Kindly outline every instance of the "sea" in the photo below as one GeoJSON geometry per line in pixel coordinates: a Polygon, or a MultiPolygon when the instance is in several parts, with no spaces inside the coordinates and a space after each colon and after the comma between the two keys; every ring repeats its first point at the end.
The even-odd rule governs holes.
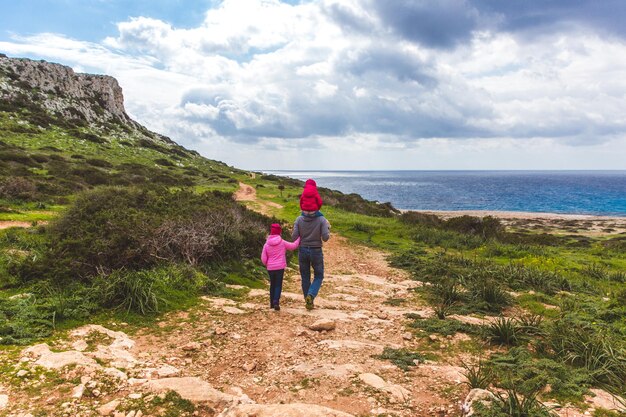
{"type": "Polygon", "coordinates": [[[304,180],[312,177],[319,186],[338,190],[347,193],[357,193],[367,199],[382,202],[391,202],[397,209],[414,210],[453,211],[472,210],[530,212],[616,216],[626,217],[626,171],[268,171],[268,173],[304,180]]]}

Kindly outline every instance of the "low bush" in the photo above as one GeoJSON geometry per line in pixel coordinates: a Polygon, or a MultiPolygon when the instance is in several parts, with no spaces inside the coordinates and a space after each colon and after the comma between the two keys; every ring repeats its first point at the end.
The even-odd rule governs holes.
{"type": "Polygon", "coordinates": [[[26,201],[35,199],[37,196],[37,187],[31,180],[21,177],[8,177],[0,182],[0,198],[11,200],[24,200],[26,201]]]}
{"type": "Polygon", "coordinates": [[[430,227],[437,227],[441,226],[444,222],[441,218],[433,214],[430,214],[413,211],[408,211],[401,214],[399,218],[401,222],[411,225],[420,225],[430,227]]]}
{"type": "Polygon", "coordinates": [[[422,362],[426,359],[426,356],[420,353],[416,352],[406,349],[394,349],[389,347],[385,347],[382,354],[374,357],[379,359],[390,360],[394,364],[403,370],[408,371],[410,367],[417,366],[417,363],[422,362]]]}
{"type": "Polygon", "coordinates": [[[517,321],[513,319],[504,317],[497,317],[491,324],[487,326],[487,332],[489,340],[493,343],[503,345],[514,346],[520,342],[520,330],[517,321]]]}
{"type": "Polygon", "coordinates": [[[502,235],[504,231],[504,227],[500,220],[491,216],[487,216],[483,218],[465,215],[463,216],[447,219],[443,225],[445,229],[454,231],[459,233],[479,236],[484,239],[496,238],[502,235]]]}
{"type": "Polygon", "coordinates": [[[47,276],[56,281],[72,281],[78,278],[88,283],[93,277],[120,269],[135,270],[152,267],[163,262],[185,262],[192,265],[235,259],[239,260],[258,256],[265,240],[267,224],[272,220],[250,211],[235,202],[228,194],[215,192],[198,195],[187,191],[172,192],[163,188],[143,189],[106,187],[80,194],[72,206],[56,221],[50,226],[48,250],[39,258],[22,266],[22,277],[27,280],[40,279],[47,276]]]}

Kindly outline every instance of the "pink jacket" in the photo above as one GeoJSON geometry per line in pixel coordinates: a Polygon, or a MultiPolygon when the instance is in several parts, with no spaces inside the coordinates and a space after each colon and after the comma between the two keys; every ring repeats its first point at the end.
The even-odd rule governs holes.
{"type": "Polygon", "coordinates": [[[262,251],[261,259],[263,263],[269,271],[280,270],[286,268],[286,250],[294,250],[299,246],[300,238],[296,239],[293,243],[283,240],[280,235],[269,235],[262,251]]]}

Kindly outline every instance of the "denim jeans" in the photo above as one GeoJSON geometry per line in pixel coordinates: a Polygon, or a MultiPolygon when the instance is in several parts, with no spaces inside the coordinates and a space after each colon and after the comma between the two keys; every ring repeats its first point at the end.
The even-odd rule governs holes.
{"type": "Polygon", "coordinates": [[[301,277],[302,289],[304,297],[310,295],[314,298],[316,297],[321,287],[324,276],[324,261],[322,248],[300,247],[299,250],[299,268],[301,277]],[[311,282],[311,267],[313,268],[314,274],[313,282],[311,282]]]}
{"type": "Polygon", "coordinates": [[[279,304],[282,291],[283,279],[285,269],[269,271],[268,272],[270,280],[270,307],[274,307],[275,304],[279,304]]]}

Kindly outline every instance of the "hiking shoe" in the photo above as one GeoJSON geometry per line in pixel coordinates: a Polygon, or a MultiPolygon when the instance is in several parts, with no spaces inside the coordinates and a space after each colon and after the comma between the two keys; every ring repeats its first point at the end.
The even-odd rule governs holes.
{"type": "Polygon", "coordinates": [[[276,311],[280,311],[280,306],[277,302],[275,305],[274,303],[273,309],[276,311]]]}
{"type": "Polygon", "coordinates": [[[314,307],[313,298],[311,295],[307,295],[307,296],[305,299],[305,306],[307,310],[312,310],[314,307]]]}

